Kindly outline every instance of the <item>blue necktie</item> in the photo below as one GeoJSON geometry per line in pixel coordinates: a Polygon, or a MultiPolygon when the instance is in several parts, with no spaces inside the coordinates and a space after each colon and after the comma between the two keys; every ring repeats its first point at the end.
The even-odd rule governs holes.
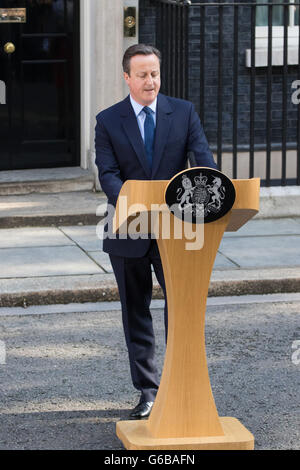
{"type": "Polygon", "coordinates": [[[155,129],[154,120],[152,114],[152,110],[148,107],[144,107],[143,110],[146,114],[146,118],[144,124],[144,141],[145,149],[149,165],[151,170],[152,168],[153,153],[154,143],[155,129]]]}

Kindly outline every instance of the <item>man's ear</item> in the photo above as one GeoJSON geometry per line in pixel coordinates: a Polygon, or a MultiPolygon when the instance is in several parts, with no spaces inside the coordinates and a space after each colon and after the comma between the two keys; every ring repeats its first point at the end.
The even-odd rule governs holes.
{"type": "Polygon", "coordinates": [[[128,82],[130,77],[128,73],[125,72],[123,73],[124,79],[128,85],[128,82]]]}

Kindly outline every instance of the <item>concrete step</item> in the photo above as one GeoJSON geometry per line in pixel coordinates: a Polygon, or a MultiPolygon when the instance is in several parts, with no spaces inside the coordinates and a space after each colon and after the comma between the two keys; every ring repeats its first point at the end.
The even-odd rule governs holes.
{"type": "Polygon", "coordinates": [[[76,191],[74,192],[46,193],[35,193],[23,195],[15,195],[1,196],[0,201],[0,228],[9,228],[60,225],[75,225],[79,224],[86,225],[97,224],[101,219],[105,212],[107,198],[102,192],[84,191],[76,191]]]}
{"type": "Polygon", "coordinates": [[[95,184],[95,177],[92,171],[83,169],[79,167],[68,167],[64,168],[42,169],[22,170],[0,171],[0,196],[4,196],[23,195],[37,193],[54,193],[82,191],[93,191],[95,184]]]}

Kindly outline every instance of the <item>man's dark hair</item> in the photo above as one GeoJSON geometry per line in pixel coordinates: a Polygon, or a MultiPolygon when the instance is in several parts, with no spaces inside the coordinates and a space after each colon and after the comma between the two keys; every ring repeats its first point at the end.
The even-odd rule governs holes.
{"type": "Polygon", "coordinates": [[[160,63],[161,61],[161,54],[159,50],[154,47],[150,45],[142,44],[137,44],[132,46],[131,46],[126,50],[124,54],[122,63],[123,67],[123,71],[129,75],[130,75],[130,62],[131,58],[137,55],[151,55],[153,54],[157,56],[159,60],[160,63]]]}

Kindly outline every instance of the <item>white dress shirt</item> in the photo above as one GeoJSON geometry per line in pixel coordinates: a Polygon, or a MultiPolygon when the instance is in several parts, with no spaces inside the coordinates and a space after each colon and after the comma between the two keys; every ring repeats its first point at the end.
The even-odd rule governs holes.
{"type": "MultiPolygon", "coordinates": [[[[130,94],[130,98],[131,104],[135,113],[143,141],[144,141],[144,124],[146,116],[146,114],[143,110],[144,106],[138,103],[133,99],[131,95],[130,94]]],[[[152,116],[154,120],[154,124],[156,125],[156,116],[157,98],[148,106],[152,111],[152,116]]]]}

